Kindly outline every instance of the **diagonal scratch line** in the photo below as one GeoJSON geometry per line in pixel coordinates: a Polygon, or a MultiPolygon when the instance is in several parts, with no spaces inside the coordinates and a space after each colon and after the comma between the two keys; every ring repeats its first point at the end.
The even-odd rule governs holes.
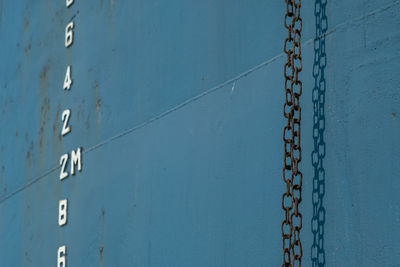
{"type": "MultiPolygon", "coordinates": [[[[237,76],[218,85],[198,95],[188,99],[180,104],[156,116],[151,118],[144,122],[107,139],[87,149],[83,152],[84,154],[94,150],[116,139],[126,135],[142,128],[149,124],[162,118],[173,112],[182,108],[190,103],[191,103],[230,84],[235,84],[236,81],[265,66],[275,61],[279,58],[285,55],[283,52],[279,54],[268,60],[263,62],[256,66],[242,73],[237,76]]],[[[352,22],[358,21],[384,11],[400,3],[400,1],[398,0],[394,2],[364,15],[357,17],[350,21],[339,24],[331,30],[315,38],[310,39],[303,43],[304,46],[308,45],[317,39],[324,37],[333,33],[340,28],[352,22]]]]}
{"type": "MultiPolygon", "coordinates": [[[[87,149],[82,152],[84,154],[88,153],[114,140],[129,134],[142,128],[149,124],[154,122],[162,118],[175,111],[180,109],[189,104],[199,99],[220,89],[229,84],[231,84],[257,70],[273,62],[285,54],[281,53],[276,56],[246,71],[233,78],[222,83],[200,94],[188,99],[185,101],[170,109],[163,112],[156,116],[149,119],[148,120],[137,125],[118,134],[106,139],[103,141],[87,149]]],[[[31,181],[25,184],[11,193],[0,199],[0,204],[30,186],[36,183],[46,177],[46,176],[60,168],[61,167],[57,165],[31,181]]]]}
{"type": "Polygon", "coordinates": [[[144,122],[107,139],[87,149],[83,152],[84,154],[94,150],[114,140],[144,127],[149,124],[162,118],[175,111],[180,109],[189,104],[226,86],[227,85],[231,84],[257,70],[273,62],[279,58],[284,54],[282,53],[250,69],[245,72],[212,88],[200,94],[188,99],[185,101],[170,109],[163,112],[156,116],[151,118],[144,122]]]}
{"type": "MultiPolygon", "coordinates": [[[[174,107],[159,114],[135,126],[109,138],[83,151],[83,154],[88,153],[109,143],[117,139],[140,129],[162,118],[175,111],[180,109],[189,104],[230,84],[234,83],[240,79],[261,68],[268,65],[286,54],[282,52],[268,60],[263,62],[231,79],[211,88],[204,92],[191,98],[190,98],[174,107]]],[[[365,14],[348,21],[339,24],[325,33],[315,38],[310,39],[303,43],[303,46],[310,45],[313,41],[332,34],[334,32],[350,23],[357,22],[366,18],[385,11],[392,7],[400,4],[400,0],[397,1],[365,14]]],[[[58,164],[31,181],[25,184],[11,193],[0,199],[0,204],[27,188],[38,182],[59,168],[58,164]]]]}
{"type": "Polygon", "coordinates": [[[13,196],[27,188],[36,183],[44,178],[48,175],[55,171],[60,167],[58,166],[56,166],[48,170],[41,175],[37,177],[31,181],[25,184],[11,193],[0,199],[0,203],[2,203],[13,196]]]}
{"type": "Polygon", "coordinates": [[[400,0],[396,0],[396,1],[374,10],[370,12],[363,15],[361,15],[350,20],[342,23],[337,24],[337,25],[330,30],[329,29],[326,33],[322,34],[315,38],[311,39],[304,43],[304,45],[306,45],[311,42],[315,40],[317,40],[323,37],[330,35],[340,29],[349,24],[361,21],[367,18],[371,17],[375,15],[383,12],[395,6],[400,4],[400,0]]]}

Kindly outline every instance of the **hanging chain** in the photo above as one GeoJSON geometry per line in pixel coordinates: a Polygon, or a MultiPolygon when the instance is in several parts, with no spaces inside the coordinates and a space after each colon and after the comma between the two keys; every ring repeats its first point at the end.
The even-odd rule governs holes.
{"type": "Polygon", "coordinates": [[[301,44],[301,39],[302,21],[300,17],[301,0],[285,0],[286,4],[286,11],[284,24],[288,32],[288,36],[285,40],[284,47],[284,51],[287,56],[287,61],[284,66],[285,88],[285,93],[284,116],[287,120],[287,124],[284,128],[283,134],[284,148],[284,155],[283,180],[286,185],[286,191],[282,196],[282,207],[285,212],[285,216],[282,222],[281,227],[283,246],[283,262],[282,267],[301,267],[302,250],[300,238],[300,231],[302,227],[302,216],[298,209],[301,200],[302,174],[299,170],[298,166],[301,159],[300,132],[301,111],[299,99],[302,93],[302,84],[299,78],[299,73],[302,69],[301,44]]]}

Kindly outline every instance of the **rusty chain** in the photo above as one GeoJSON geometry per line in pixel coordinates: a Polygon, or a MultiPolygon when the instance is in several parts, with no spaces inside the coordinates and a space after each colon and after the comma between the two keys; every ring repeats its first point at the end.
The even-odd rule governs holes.
{"type": "Polygon", "coordinates": [[[302,93],[302,83],[299,79],[299,74],[302,70],[301,41],[302,21],[300,17],[301,0],[285,0],[286,6],[286,11],[284,25],[288,32],[288,36],[285,40],[284,47],[284,52],[287,56],[287,61],[284,66],[285,88],[285,93],[284,116],[287,120],[287,124],[284,128],[283,134],[284,148],[284,155],[283,180],[286,185],[286,191],[282,196],[282,208],[285,212],[285,216],[282,222],[281,227],[283,246],[283,262],[282,267],[288,267],[301,266],[302,248],[300,238],[300,231],[302,227],[302,216],[298,208],[301,201],[302,174],[298,169],[301,159],[300,132],[301,111],[300,104],[300,97],[302,93]]]}

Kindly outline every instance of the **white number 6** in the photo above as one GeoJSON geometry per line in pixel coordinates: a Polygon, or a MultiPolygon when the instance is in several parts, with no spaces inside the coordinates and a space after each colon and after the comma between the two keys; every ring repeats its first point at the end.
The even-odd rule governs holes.
{"type": "Polygon", "coordinates": [[[66,247],[65,245],[61,247],[59,247],[57,255],[57,267],[66,267],[66,247]]]}
{"type": "Polygon", "coordinates": [[[70,22],[66,27],[65,32],[65,46],[68,47],[73,43],[73,34],[74,22],[70,22]]]}

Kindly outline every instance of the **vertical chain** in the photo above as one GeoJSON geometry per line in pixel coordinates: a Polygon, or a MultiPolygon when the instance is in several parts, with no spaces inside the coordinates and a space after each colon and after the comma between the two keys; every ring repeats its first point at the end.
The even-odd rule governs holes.
{"type": "Polygon", "coordinates": [[[282,267],[301,267],[302,250],[300,238],[300,231],[302,227],[302,216],[299,211],[298,207],[302,199],[301,193],[302,181],[302,174],[299,169],[299,164],[301,160],[300,129],[301,114],[300,99],[302,92],[302,84],[298,77],[302,69],[301,44],[301,39],[302,21],[300,17],[301,0],[285,0],[286,4],[286,11],[284,24],[288,32],[288,36],[285,40],[284,47],[284,52],[287,56],[287,61],[284,66],[285,90],[284,117],[288,120],[283,132],[284,150],[284,155],[283,180],[286,185],[286,191],[282,196],[282,208],[285,212],[285,216],[282,222],[281,227],[283,246],[283,262],[282,267]]]}

